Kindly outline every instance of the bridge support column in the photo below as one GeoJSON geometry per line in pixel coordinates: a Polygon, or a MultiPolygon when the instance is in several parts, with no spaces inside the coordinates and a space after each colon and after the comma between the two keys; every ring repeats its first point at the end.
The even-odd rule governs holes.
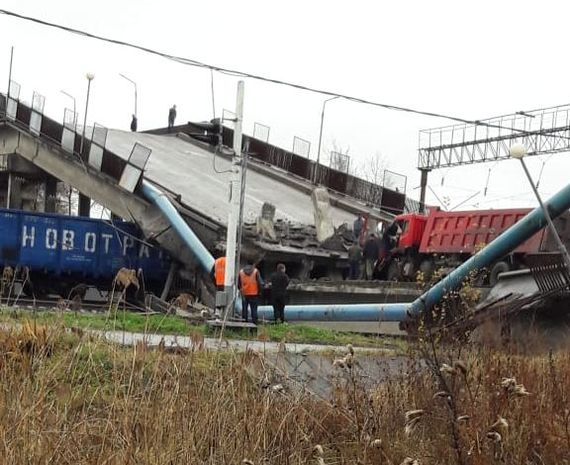
{"type": "Polygon", "coordinates": [[[430,170],[424,169],[420,169],[421,174],[420,187],[420,213],[425,213],[425,199],[428,180],[428,174],[430,170]]]}
{"type": "Polygon", "coordinates": [[[45,185],[45,198],[44,211],[47,213],[55,213],[57,208],[57,179],[53,177],[49,176],[46,180],[45,185]]]}
{"type": "Polygon", "coordinates": [[[79,196],[79,203],[78,212],[79,216],[88,217],[90,216],[91,200],[90,198],[80,193],[79,196]]]}
{"type": "Polygon", "coordinates": [[[7,208],[18,209],[22,209],[21,185],[21,181],[14,174],[10,172],[8,176],[7,208]]]}

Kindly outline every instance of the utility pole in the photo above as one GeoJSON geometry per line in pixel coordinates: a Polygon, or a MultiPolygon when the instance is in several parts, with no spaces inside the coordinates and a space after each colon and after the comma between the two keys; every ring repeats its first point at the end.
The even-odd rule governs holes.
{"type": "Polygon", "coordinates": [[[237,252],[237,242],[239,222],[243,206],[242,201],[242,156],[242,132],[243,112],[244,90],[244,81],[239,81],[237,86],[236,107],[234,126],[233,148],[234,152],[232,159],[232,165],[230,183],[230,211],[228,217],[228,222],[226,246],[226,259],[225,280],[224,284],[226,296],[226,312],[224,320],[232,315],[237,295],[236,284],[237,284],[236,271],[239,266],[237,252]]]}
{"type": "MultiPolygon", "coordinates": [[[[91,73],[87,73],[86,76],[88,82],[86,100],[85,107],[84,122],[82,130],[82,134],[80,148],[80,156],[85,162],[87,158],[84,154],[85,138],[87,119],[91,83],[95,76],[91,73]]],[[[90,217],[91,200],[90,198],[80,193],[79,196],[79,201],[78,212],[79,216],[90,217]]]]}
{"type": "Polygon", "coordinates": [[[14,56],[14,48],[12,45],[11,49],[10,60],[9,68],[8,87],[7,97],[6,104],[6,109],[7,107],[7,103],[10,96],[10,90],[12,78],[13,54],[14,56]]]}
{"type": "Polygon", "coordinates": [[[429,170],[427,169],[420,169],[421,174],[420,189],[421,187],[420,194],[420,201],[419,199],[420,207],[420,213],[425,213],[426,211],[425,199],[426,197],[426,190],[428,186],[428,176],[429,170]]]}

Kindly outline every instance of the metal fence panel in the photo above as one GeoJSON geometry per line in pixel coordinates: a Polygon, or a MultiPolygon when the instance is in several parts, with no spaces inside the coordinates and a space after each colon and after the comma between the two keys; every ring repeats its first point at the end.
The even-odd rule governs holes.
{"type": "Polygon", "coordinates": [[[260,123],[255,122],[254,124],[253,137],[257,139],[267,143],[269,138],[270,131],[270,127],[262,124],[260,123]]]}
{"type": "Polygon", "coordinates": [[[20,94],[21,87],[18,83],[14,81],[10,81],[8,100],[6,110],[6,117],[11,120],[15,120],[16,119],[18,103],[20,94]]]}
{"type": "Polygon", "coordinates": [[[70,153],[73,153],[75,148],[75,143],[76,133],[75,131],[77,119],[77,114],[73,110],[69,109],[64,109],[64,123],[63,127],[61,144],[63,149],[70,153]]]}
{"type": "Polygon", "coordinates": [[[235,122],[236,116],[235,112],[226,109],[222,109],[222,125],[223,125],[233,130],[235,127],[235,122]]]}
{"type": "Polygon", "coordinates": [[[119,182],[119,185],[124,188],[130,192],[134,191],[137,185],[142,174],[142,170],[134,166],[127,164],[124,169],[119,182]]]}
{"type": "Polygon", "coordinates": [[[144,171],[145,168],[151,153],[151,149],[148,148],[136,142],[133,148],[129,157],[129,163],[135,166],[141,170],[144,171]]]}
{"type": "Polygon", "coordinates": [[[89,164],[99,171],[101,170],[104,150],[105,148],[108,129],[102,126],[95,123],[93,127],[92,132],[91,142],[88,161],[89,164]]]}
{"type": "Polygon", "coordinates": [[[388,170],[384,170],[383,181],[382,183],[383,187],[390,189],[396,192],[405,194],[407,186],[407,176],[388,170]]]}
{"type": "Polygon", "coordinates": [[[310,150],[311,144],[310,142],[306,140],[296,136],[294,136],[293,143],[293,147],[292,151],[296,154],[304,157],[309,158],[310,154],[310,150]]]}
{"type": "Polygon", "coordinates": [[[45,103],[45,97],[38,93],[34,91],[32,100],[32,104],[29,127],[32,134],[39,135],[41,131],[42,120],[45,103]]]}

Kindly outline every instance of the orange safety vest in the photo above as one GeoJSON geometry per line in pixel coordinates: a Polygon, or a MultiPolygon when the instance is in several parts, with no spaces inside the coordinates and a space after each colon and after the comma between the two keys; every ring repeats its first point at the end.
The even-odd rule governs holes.
{"type": "Polygon", "coordinates": [[[220,257],[215,260],[214,270],[215,278],[215,282],[216,286],[224,286],[225,280],[226,257],[224,256],[225,257],[220,257]]]}
{"type": "Polygon", "coordinates": [[[257,279],[258,271],[256,268],[250,275],[246,274],[243,270],[239,272],[240,280],[241,288],[240,288],[242,295],[247,296],[257,296],[259,293],[259,288],[257,279]]]}

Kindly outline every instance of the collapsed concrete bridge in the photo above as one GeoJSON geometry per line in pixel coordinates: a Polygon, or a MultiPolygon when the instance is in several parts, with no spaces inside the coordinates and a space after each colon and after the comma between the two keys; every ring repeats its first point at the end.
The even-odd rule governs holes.
{"type": "MultiPolygon", "coordinates": [[[[0,94],[0,156],[4,162],[6,184],[6,205],[12,208],[23,208],[22,195],[18,196],[18,183],[13,180],[33,177],[33,182],[45,182],[45,210],[55,209],[53,199],[58,180],[74,187],[85,197],[92,199],[119,217],[136,222],[147,238],[166,250],[180,263],[182,269],[193,272],[198,266],[196,258],[160,211],[142,190],[145,183],[165,195],[178,213],[210,252],[225,240],[226,221],[228,214],[228,186],[230,162],[227,149],[217,154],[210,146],[192,137],[196,129],[191,123],[177,128],[173,134],[137,133],[108,129],[97,125],[87,128],[85,141],[75,125],[76,115],[67,111],[62,125],[43,114],[44,100],[35,93],[31,107],[19,101],[19,87],[13,82],[9,98],[0,94]]],[[[285,262],[293,276],[302,279],[326,277],[339,278],[346,261],[346,245],[351,242],[350,232],[342,225],[351,224],[358,213],[366,214],[372,223],[390,221],[394,213],[382,211],[379,205],[329,189],[331,221],[337,230],[338,240],[332,245],[317,240],[311,194],[315,186],[311,181],[260,160],[258,149],[248,164],[248,181],[245,198],[244,255],[257,258],[269,271],[278,262],[285,262]],[[254,226],[265,204],[274,205],[276,238],[261,237],[254,226]]]]}

